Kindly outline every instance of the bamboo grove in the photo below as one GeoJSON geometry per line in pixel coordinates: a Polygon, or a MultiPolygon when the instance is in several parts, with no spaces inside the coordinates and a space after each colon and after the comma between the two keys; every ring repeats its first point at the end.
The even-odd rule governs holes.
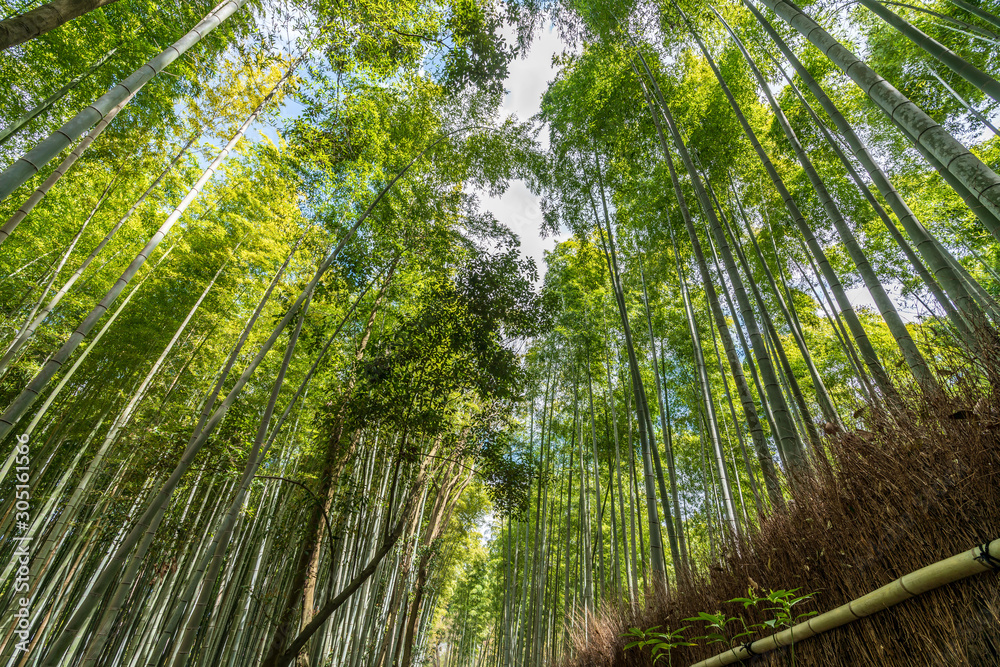
{"type": "Polygon", "coordinates": [[[991,419],[990,382],[997,354],[1000,167],[995,121],[1000,20],[995,4],[962,0],[794,4],[790,0],[489,2],[223,0],[159,5],[145,0],[0,1],[0,217],[0,521],[3,531],[0,660],[4,665],[431,665],[461,667],[568,664],[594,638],[604,609],[636,609],[703,584],[775,517],[786,516],[830,465],[832,443],[861,436],[871,415],[926,415],[932,408],[958,419],[991,419]],[[503,115],[509,63],[529,54],[534,35],[551,28],[566,45],[533,119],[503,115]],[[545,234],[563,235],[538,269],[515,234],[481,204],[520,179],[540,198],[545,234]],[[963,410],[954,398],[971,386],[984,400],[963,410]]]}

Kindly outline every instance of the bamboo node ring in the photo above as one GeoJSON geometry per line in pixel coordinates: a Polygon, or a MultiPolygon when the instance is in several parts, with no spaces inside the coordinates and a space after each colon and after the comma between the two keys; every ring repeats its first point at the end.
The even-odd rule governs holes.
{"type": "Polygon", "coordinates": [[[1000,572],[1000,559],[995,558],[990,552],[990,547],[991,543],[987,542],[977,547],[979,553],[973,558],[982,565],[989,568],[995,572],[1000,572]]]}

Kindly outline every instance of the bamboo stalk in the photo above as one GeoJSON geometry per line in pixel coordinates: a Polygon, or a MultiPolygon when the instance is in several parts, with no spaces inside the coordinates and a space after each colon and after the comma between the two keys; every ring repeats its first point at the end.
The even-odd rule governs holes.
{"type": "Polygon", "coordinates": [[[1000,83],[978,68],[881,4],[872,0],[858,0],[861,4],[880,17],[926,53],[941,62],[955,73],[996,101],[1000,102],[1000,83]]]}
{"type": "Polygon", "coordinates": [[[98,138],[124,107],[133,97],[130,95],[107,113],[90,131],[87,135],[47,178],[28,198],[25,202],[5,223],[0,229],[0,244],[2,244],[17,227],[41,201],[58,181],[74,166],[77,161],[88,149],[93,142],[98,138]]]}
{"type": "Polygon", "coordinates": [[[996,27],[1000,29],[1000,19],[995,15],[962,0],[948,0],[949,3],[955,6],[963,9],[975,15],[996,27]]]}
{"type": "Polygon", "coordinates": [[[35,400],[41,391],[70,357],[96,323],[106,312],[152,253],[193,201],[198,197],[205,186],[243,137],[250,126],[260,115],[282,86],[292,75],[297,61],[275,85],[246,120],[186,194],[106,294],[55,353],[45,363],[39,371],[0,417],[0,438],[6,436],[35,400]]]}
{"type": "Polygon", "coordinates": [[[968,112],[992,131],[994,135],[1000,136],[1000,132],[986,117],[973,107],[971,101],[967,101],[953,88],[931,67],[927,65],[927,70],[968,112]]]}
{"type": "MultiPolygon", "coordinates": [[[[922,147],[940,163],[942,176],[947,172],[955,177],[956,181],[969,189],[974,199],[978,201],[995,216],[1000,214],[1000,177],[939,124],[875,72],[795,5],[784,0],[760,0],[764,5],[773,11],[823,53],[850,78],[893,120],[899,123],[914,140],[914,144],[922,147]]],[[[1000,238],[1000,227],[987,225],[995,238],[1000,238]]]]}
{"type": "Polygon", "coordinates": [[[0,174],[0,201],[4,200],[21,185],[37,173],[51,160],[82,134],[107,116],[114,109],[127,102],[150,80],[243,6],[247,0],[225,0],[180,39],[145,64],[107,93],[79,113],[0,174]]]}
{"type": "Polygon", "coordinates": [[[104,54],[81,73],[41,102],[4,128],[0,132],[0,146],[6,142],[32,120],[49,109],[71,90],[75,88],[83,80],[99,68],[117,52],[117,46],[104,54]]]}

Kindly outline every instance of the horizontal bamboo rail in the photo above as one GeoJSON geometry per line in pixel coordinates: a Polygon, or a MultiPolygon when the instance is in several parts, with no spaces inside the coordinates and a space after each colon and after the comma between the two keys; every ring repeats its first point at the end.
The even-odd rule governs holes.
{"type": "Polygon", "coordinates": [[[718,667],[735,663],[794,643],[861,619],[922,594],[970,576],[992,570],[1000,571],[1000,538],[915,571],[853,601],[780,632],[747,644],[730,649],[718,655],[695,664],[690,667],[718,667]]]}

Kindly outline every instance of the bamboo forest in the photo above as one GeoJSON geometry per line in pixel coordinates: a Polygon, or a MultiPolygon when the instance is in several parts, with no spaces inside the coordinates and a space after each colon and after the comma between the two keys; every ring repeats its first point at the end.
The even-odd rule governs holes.
{"type": "Polygon", "coordinates": [[[435,667],[1000,666],[1000,0],[613,0],[0,0],[0,667],[435,667]]]}

